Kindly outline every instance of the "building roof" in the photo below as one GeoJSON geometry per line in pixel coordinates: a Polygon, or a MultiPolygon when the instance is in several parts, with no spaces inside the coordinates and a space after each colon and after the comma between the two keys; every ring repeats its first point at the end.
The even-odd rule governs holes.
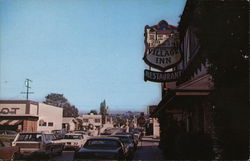
{"type": "Polygon", "coordinates": [[[26,104],[26,103],[38,105],[38,102],[33,101],[29,100],[0,100],[0,104],[26,104]]]}

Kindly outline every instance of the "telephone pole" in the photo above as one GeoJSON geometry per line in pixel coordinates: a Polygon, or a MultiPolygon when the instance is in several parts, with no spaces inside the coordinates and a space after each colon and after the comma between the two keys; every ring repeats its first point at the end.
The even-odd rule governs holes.
{"type": "Polygon", "coordinates": [[[33,81],[27,78],[25,81],[26,92],[21,92],[21,94],[26,94],[26,100],[28,100],[28,98],[29,94],[33,94],[35,92],[29,92],[29,88],[30,90],[31,88],[29,83],[33,81]]]}

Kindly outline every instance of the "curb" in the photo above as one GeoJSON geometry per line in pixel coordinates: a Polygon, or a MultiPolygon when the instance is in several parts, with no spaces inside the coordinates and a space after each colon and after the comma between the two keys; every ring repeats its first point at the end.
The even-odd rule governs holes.
{"type": "Polygon", "coordinates": [[[141,139],[141,141],[156,142],[160,142],[160,140],[158,139],[141,139]]]}

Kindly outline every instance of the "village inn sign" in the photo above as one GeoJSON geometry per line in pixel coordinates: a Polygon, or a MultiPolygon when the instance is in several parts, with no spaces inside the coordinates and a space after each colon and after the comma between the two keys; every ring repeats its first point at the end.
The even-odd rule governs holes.
{"type": "Polygon", "coordinates": [[[169,72],[164,72],[166,70],[175,67],[181,60],[181,55],[179,47],[179,36],[177,31],[177,27],[170,25],[164,20],[163,20],[158,23],[158,25],[150,26],[145,26],[145,34],[144,32],[145,40],[144,39],[145,47],[145,51],[143,59],[149,66],[159,70],[163,72],[159,72],[149,70],[145,70],[144,73],[144,80],[147,81],[147,80],[155,82],[168,82],[177,80],[180,76],[181,75],[181,71],[176,71],[168,73],[169,72]]]}

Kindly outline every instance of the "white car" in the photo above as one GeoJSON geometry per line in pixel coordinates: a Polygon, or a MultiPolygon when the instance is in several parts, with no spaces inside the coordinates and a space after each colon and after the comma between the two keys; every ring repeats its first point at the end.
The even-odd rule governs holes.
{"type": "Polygon", "coordinates": [[[50,133],[38,132],[21,132],[23,133],[18,133],[13,142],[12,141],[12,146],[16,146],[20,148],[20,157],[29,157],[42,156],[40,157],[47,156],[51,156],[57,154],[61,154],[64,146],[64,144],[57,141],[55,136],[54,135],[50,133]]]}
{"type": "Polygon", "coordinates": [[[64,149],[73,149],[75,150],[79,148],[85,143],[87,139],[84,135],[75,133],[69,133],[65,134],[64,138],[59,141],[64,143],[64,149]]]}

